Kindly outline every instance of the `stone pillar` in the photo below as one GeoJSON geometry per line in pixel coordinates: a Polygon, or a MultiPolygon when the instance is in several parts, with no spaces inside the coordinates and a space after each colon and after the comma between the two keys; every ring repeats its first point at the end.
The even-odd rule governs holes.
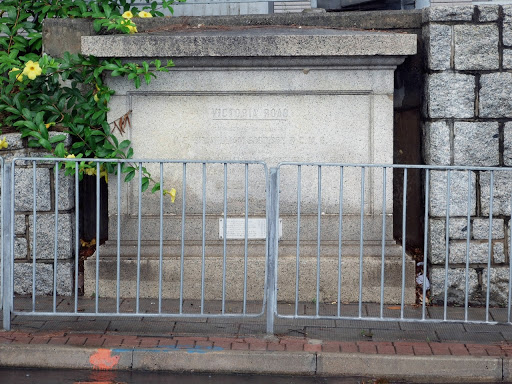
{"type": "MultiPolygon", "coordinates": [[[[74,273],[75,215],[74,178],[64,176],[64,170],[59,171],[59,190],[55,190],[55,172],[53,163],[38,161],[36,167],[36,295],[49,295],[53,293],[54,273],[55,204],[55,196],[59,194],[58,218],[57,281],[57,294],[62,295],[69,295],[73,294],[74,273]]],[[[13,195],[15,200],[14,251],[14,294],[32,294],[33,244],[33,166],[31,161],[17,160],[15,164],[15,184],[13,195]]],[[[20,133],[8,133],[0,136],[6,138],[9,147],[0,151],[0,155],[6,163],[20,157],[43,157],[49,154],[45,151],[26,147],[26,139],[22,139],[20,133]]],[[[72,139],[68,136],[64,143],[69,147],[72,139]]],[[[57,132],[50,132],[50,136],[63,133],[57,132]]]]}
{"type": "MultiPolygon", "coordinates": [[[[424,102],[424,160],[427,165],[512,166],[512,97],[512,74],[508,72],[512,65],[512,49],[512,6],[486,5],[431,7],[424,11],[423,37],[426,51],[426,72],[424,102]]],[[[471,197],[470,214],[471,218],[469,288],[470,302],[482,303],[485,298],[487,278],[490,179],[489,172],[477,171],[469,174],[465,170],[451,173],[451,188],[452,198],[450,212],[449,245],[449,256],[450,270],[448,287],[452,303],[464,304],[467,225],[467,197],[471,197]],[[468,190],[468,177],[471,177],[471,190],[468,190]]],[[[510,244],[507,234],[509,229],[510,209],[509,205],[512,172],[495,172],[492,242],[491,304],[503,305],[507,302],[509,251],[510,244]]],[[[446,172],[440,171],[431,173],[429,237],[429,258],[431,265],[432,294],[434,302],[443,300],[446,246],[445,236],[446,222],[446,172]]]]}

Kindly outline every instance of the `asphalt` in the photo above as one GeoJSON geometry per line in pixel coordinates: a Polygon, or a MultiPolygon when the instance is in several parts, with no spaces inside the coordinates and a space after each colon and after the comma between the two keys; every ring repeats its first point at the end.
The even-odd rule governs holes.
{"type": "MultiPolygon", "coordinates": [[[[0,331],[0,367],[113,370],[275,374],[282,375],[357,376],[416,382],[512,382],[512,325],[506,323],[507,312],[505,308],[488,310],[487,320],[498,324],[479,324],[468,322],[444,322],[443,307],[427,307],[426,320],[439,319],[435,322],[409,319],[421,318],[421,307],[406,307],[401,320],[399,307],[388,306],[384,315],[397,317],[394,321],[276,318],[274,335],[266,335],[265,316],[253,318],[222,318],[211,316],[189,318],[105,316],[44,316],[37,313],[11,316],[11,330],[0,331]]],[[[470,321],[487,319],[485,308],[469,308],[468,317],[470,321]]],[[[463,308],[448,308],[447,320],[464,319],[463,308]]],[[[373,305],[363,305],[362,317],[373,316],[378,313],[379,308],[373,305]]],[[[66,308],[73,304],[61,299],[57,308],[66,308]]],[[[357,305],[343,309],[358,313],[357,305]]],[[[20,306],[29,308],[31,302],[27,301],[20,306]]],[[[304,313],[308,311],[308,304],[303,304],[304,313]]],[[[192,307],[198,304],[191,302],[184,305],[192,307]]]]}

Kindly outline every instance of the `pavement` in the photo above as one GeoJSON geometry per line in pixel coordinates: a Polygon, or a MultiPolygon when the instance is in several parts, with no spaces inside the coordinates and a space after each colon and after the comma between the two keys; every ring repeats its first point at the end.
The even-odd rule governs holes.
{"type": "MultiPolygon", "coordinates": [[[[466,322],[442,322],[406,321],[398,318],[392,321],[321,319],[299,319],[277,318],[275,322],[275,335],[265,334],[265,318],[203,317],[182,318],[107,316],[44,316],[37,313],[11,316],[11,331],[0,331],[0,367],[19,367],[69,369],[127,370],[226,373],[249,373],[286,375],[357,376],[414,382],[512,382],[512,325],[505,323],[506,308],[489,310],[488,320],[499,324],[478,324],[466,322]]],[[[443,318],[443,307],[427,307],[427,319],[443,318]]],[[[474,320],[485,318],[485,308],[469,308],[468,318],[474,320]]],[[[463,308],[448,308],[447,319],[455,319],[463,317],[463,308]]],[[[372,315],[378,308],[366,303],[363,307],[363,317],[372,315]]],[[[421,308],[411,306],[404,312],[408,317],[421,314],[421,308]]],[[[390,306],[385,308],[388,315],[400,316],[400,309],[390,306]]],[[[73,304],[63,299],[56,308],[65,308],[73,304]]],[[[30,307],[29,300],[21,306],[30,307]]]]}

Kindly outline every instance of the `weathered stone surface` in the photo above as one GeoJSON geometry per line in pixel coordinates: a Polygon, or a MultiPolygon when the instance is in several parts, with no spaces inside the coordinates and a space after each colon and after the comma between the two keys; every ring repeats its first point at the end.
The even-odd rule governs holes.
{"type": "Polygon", "coordinates": [[[25,215],[15,215],[15,234],[18,235],[24,235],[26,232],[26,224],[25,215]]]}
{"type": "MultiPolygon", "coordinates": [[[[32,263],[14,263],[14,292],[17,294],[32,294],[32,263]]],[[[36,263],[36,295],[48,295],[53,293],[53,264],[48,264],[36,263]]],[[[72,294],[73,290],[73,262],[60,262],[57,266],[57,294],[68,296],[72,294]]]]}
{"type": "Polygon", "coordinates": [[[470,118],[474,116],[475,90],[475,81],[474,76],[470,75],[454,73],[437,73],[427,76],[425,90],[425,98],[428,116],[432,118],[470,118]]]}
{"type": "Polygon", "coordinates": [[[510,49],[503,49],[503,68],[506,69],[511,69],[512,67],[512,50],[510,49]]]}
{"type": "Polygon", "coordinates": [[[14,150],[23,149],[24,147],[24,142],[22,138],[21,137],[21,133],[7,133],[2,135],[2,138],[5,138],[9,146],[5,149],[0,150],[0,154],[4,157],[4,153],[10,151],[14,150]]]}
{"type": "Polygon", "coordinates": [[[469,122],[456,122],[454,125],[454,165],[461,165],[490,166],[499,166],[499,128],[497,122],[479,122],[475,123],[469,122]]]}
{"type": "Polygon", "coordinates": [[[455,68],[458,70],[491,70],[499,68],[499,54],[498,50],[499,34],[497,25],[454,25],[455,49],[455,58],[454,56],[455,68]]]}
{"type": "MultiPolygon", "coordinates": [[[[466,283],[466,272],[465,268],[453,268],[448,270],[448,282],[447,286],[448,294],[447,298],[448,304],[463,304],[465,299],[466,283]]],[[[445,270],[444,268],[433,268],[431,271],[431,296],[434,303],[439,303],[444,302],[445,270]]],[[[469,271],[469,297],[472,298],[478,295],[478,277],[476,271],[470,268],[469,271]]]]}
{"type": "MultiPolygon", "coordinates": [[[[450,201],[449,212],[450,216],[467,216],[468,210],[468,195],[470,199],[470,205],[469,207],[470,215],[474,215],[476,211],[476,177],[474,172],[470,173],[471,188],[469,191],[468,180],[468,172],[464,171],[450,171],[450,201]]],[[[446,215],[447,195],[448,191],[447,187],[448,181],[448,171],[432,171],[430,181],[430,192],[429,211],[431,216],[437,216],[441,217],[446,215]]]]}
{"type": "Polygon", "coordinates": [[[74,174],[71,176],[65,176],[64,170],[59,171],[59,202],[58,200],[59,209],[64,210],[69,210],[74,208],[75,204],[75,181],[74,174]]]}
{"type": "MultiPolygon", "coordinates": [[[[470,241],[469,254],[469,264],[478,263],[487,263],[489,259],[489,245],[487,242],[475,241],[470,241]]],[[[456,264],[465,264],[467,256],[467,242],[450,242],[449,258],[449,262],[456,264]]],[[[492,254],[492,245],[491,243],[491,256],[492,254]]]]}
{"type": "Polygon", "coordinates": [[[512,117],[512,98],[509,97],[512,92],[512,73],[500,72],[501,73],[482,74],[480,81],[479,114],[480,117],[496,118],[505,117],[512,117]]]}
{"type": "MultiPolygon", "coordinates": [[[[493,205],[493,215],[510,215],[510,205],[512,189],[512,172],[500,171],[494,171],[493,205]]],[[[491,172],[480,172],[480,191],[481,211],[484,216],[488,216],[490,208],[490,200],[491,172]]]]}
{"type": "MultiPolygon", "coordinates": [[[[489,306],[506,306],[508,302],[509,269],[508,267],[500,267],[492,266],[490,272],[490,291],[489,306]]],[[[482,295],[485,299],[487,290],[488,282],[488,272],[487,268],[484,268],[482,274],[482,295]]]]}
{"type": "MultiPolygon", "coordinates": [[[[33,211],[33,193],[34,189],[33,182],[33,169],[17,168],[15,170],[15,189],[14,194],[16,211],[33,211]]],[[[38,211],[49,211],[51,207],[50,178],[49,169],[37,168],[35,172],[36,176],[36,207],[38,211]]]]}
{"type": "Polygon", "coordinates": [[[473,16],[474,10],[474,6],[470,5],[451,6],[446,5],[442,6],[438,6],[425,8],[423,15],[424,22],[433,21],[471,21],[473,16]]]}
{"type": "Polygon", "coordinates": [[[444,264],[446,251],[446,237],[445,230],[446,232],[445,220],[439,219],[429,219],[428,250],[428,257],[429,261],[433,264],[444,264]]]}
{"type": "Polygon", "coordinates": [[[512,122],[506,122],[504,125],[504,147],[503,151],[504,165],[507,166],[512,166],[512,122]]]}
{"type": "Polygon", "coordinates": [[[22,237],[15,237],[14,246],[14,258],[17,259],[26,259],[27,257],[27,242],[26,238],[22,237]]]}
{"type": "Polygon", "coordinates": [[[446,121],[437,121],[435,122],[427,122],[424,126],[424,159],[426,164],[443,165],[450,165],[451,160],[450,149],[450,129],[446,121]]]}
{"type": "MultiPolygon", "coordinates": [[[[36,229],[37,251],[36,256],[37,260],[54,258],[55,236],[55,214],[39,214],[36,218],[36,229]]],[[[68,259],[73,257],[75,244],[74,243],[74,214],[59,214],[58,219],[58,238],[57,257],[60,259],[68,259]]],[[[29,241],[32,245],[33,233],[33,216],[29,215],[29,241]]]]}
{"type": "Polygon", "coordinates": [[[503,8],[504,19],[503,20],[503,44],[507,46],[511,46],[512,44],[512,5],[504,5],[503,8]]]}
{"type": "Polygon", "coordinates": [[[478,5],[477,8],[479,12],[479,21],[484,22],[488,22],[495,21],[498,19],[499,15],[499,5],[478,5]]]}
{"type": "Polygon", "coordinates": [[[437,24],[428,24],[423,29],[423,36],[424,40],[427,64],[428,68],[432,70],[445,70],[450,68],[451,64],[452,33],[452,26],[437,24]]]}
{"type": "Polygon", "coordinates": [[[493,246],[493,257],[494,263],[499,264],[505,263],[506,261],[505,247],[503,242],[495,242],[493,246]]]}
{"type": "MultiPolygon", "coordinates": [[[[488,239],[489,229],[489,218],[475,218],[473,221],[473,239],[488,239]]],[[[504,239],[504,219],[493,218],[492,225],[492,232],[491,239],[504,239]]]]}

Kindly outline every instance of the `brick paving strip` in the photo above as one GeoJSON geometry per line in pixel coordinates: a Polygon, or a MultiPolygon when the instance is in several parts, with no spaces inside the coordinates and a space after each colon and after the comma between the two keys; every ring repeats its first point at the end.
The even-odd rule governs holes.
{"type": "Polygon", "coordinates": [[[157,337],[96,333],[56,332],[42,332],[0,331],[0,344],[33,345],[60,345],[99,348],[159,348],[190,349],[248,351],[269,351],[351,353],[386,355],[422,356],[426,355],[463,356],[487,356],[512,357],[512,344],[503,343],[497,344],[453,343],[443,342],[399,341],[395,342],[359,341],[355,342],[339,341],[326,341],[296,337],[277,337],[273,340],[267,340],[263,337],[216,337],[182,336],[157,337]]]}

